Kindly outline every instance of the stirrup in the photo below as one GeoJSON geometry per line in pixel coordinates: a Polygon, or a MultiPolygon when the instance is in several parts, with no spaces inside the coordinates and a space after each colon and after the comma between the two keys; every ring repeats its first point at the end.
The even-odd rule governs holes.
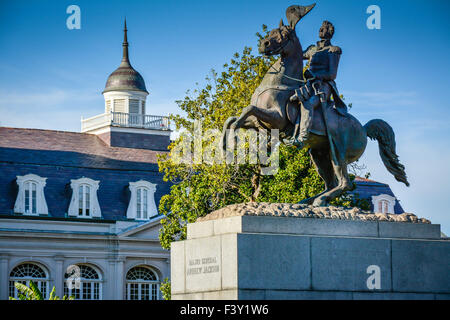
{"type": "Polygon", "coordinates": [[[283,141],[286,145],[290,146],[294,146],[301,149],[302,148],[304,147],[304,143],[303,142],[299,140],[294,137],[292,137],[288,139],[283,139],[283,141]]]}

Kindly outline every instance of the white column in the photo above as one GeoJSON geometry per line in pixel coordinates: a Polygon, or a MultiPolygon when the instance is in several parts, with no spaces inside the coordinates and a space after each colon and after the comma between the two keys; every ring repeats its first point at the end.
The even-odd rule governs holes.
{"type": "Polygon", "coordinates": [[[117,263],[113,260],[109,260],[108,263],[108,271],[106,280],[105,285],[105,289],[104,293],[105,293],[104,299],[111,300],[117,299],[116,298],[116,272],[115,268],[117,263]]]}
{"type": "Polygon", "coordinates": [[[9,281],[8,283],[9,277],[9,272],[8,268],[9,262],[9,256],[6,254],[0,256],[0,300],[7,300],[9,299],[9,295],[8,291],[9,287],[9,281]]]}
{"type": "Polygon", "coordinates": [[[62,256],[55,256],[54,259],[56,263],[54,282],[55,287],[56,295],[62,298],[64,294],[64,289],[63,291],[64,285],[64,272],[63,267],[64,257],[62,256]]]}
{"type": "Polygon", "coordinates": [[[118,300],[124,300],[125,298],[125,290],[124,285],[125,281],[124,276],[125,278],[124,270],[124,266],[125,258],[119,258],[117,262],[117,267],[116,271],[117,271],[115,279],[116,279],[116,295],[115,299],[118,300]]]}

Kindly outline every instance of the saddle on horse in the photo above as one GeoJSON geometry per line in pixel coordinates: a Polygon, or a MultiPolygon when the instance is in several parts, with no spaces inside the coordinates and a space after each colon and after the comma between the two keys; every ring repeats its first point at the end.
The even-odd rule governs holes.
{"type": "Polygon", "coordinates": [[[327,109],[333,108],[340,116],[347,116],[347,107],[340,97],[337,91],[336,85],[334,81],[323,81],[316,79],[310,79],[302,86],[295,90],[295,94],[290,98],[290,102],[295,103],[300,107],[294,121],[290,120],[294,125],[294,131],[291,138],[283,140],[286,144],[293,145],[302,148],[304,144],[307,140],[310,132],[319,135],[326,135],[326,123],[323,112],[329,113],[333,111],[327,109]],[[314,111],[320,104],[323,108],[318,112],[314,111]]]}

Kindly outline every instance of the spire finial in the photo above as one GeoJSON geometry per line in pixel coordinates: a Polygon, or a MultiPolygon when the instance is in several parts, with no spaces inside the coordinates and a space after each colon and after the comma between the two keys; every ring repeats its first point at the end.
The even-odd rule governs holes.
{"type": "Polygon", "coordinates": [[[123,56],[122,61],[124,64],[124,62],[129,64],[128,48],[127,35],[127,31],[126,18],[125,16],[124,25],[124,33],[123,50],[123,56]]]}

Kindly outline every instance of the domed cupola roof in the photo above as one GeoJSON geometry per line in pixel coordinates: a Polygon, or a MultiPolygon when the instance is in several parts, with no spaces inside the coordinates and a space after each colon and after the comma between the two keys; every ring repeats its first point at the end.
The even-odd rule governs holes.
{"type": "Polygon", "coordinates": [[[105,88],[103,93],[111,91],[142,91],[148,93],[146,89],[145,83],[143,78],[131,65],[129,60],[128,51],[126,20],[125,21],[124,35],[123,50],[123,57],[121,63],[117,69],[108,77],[105,88]]]}

